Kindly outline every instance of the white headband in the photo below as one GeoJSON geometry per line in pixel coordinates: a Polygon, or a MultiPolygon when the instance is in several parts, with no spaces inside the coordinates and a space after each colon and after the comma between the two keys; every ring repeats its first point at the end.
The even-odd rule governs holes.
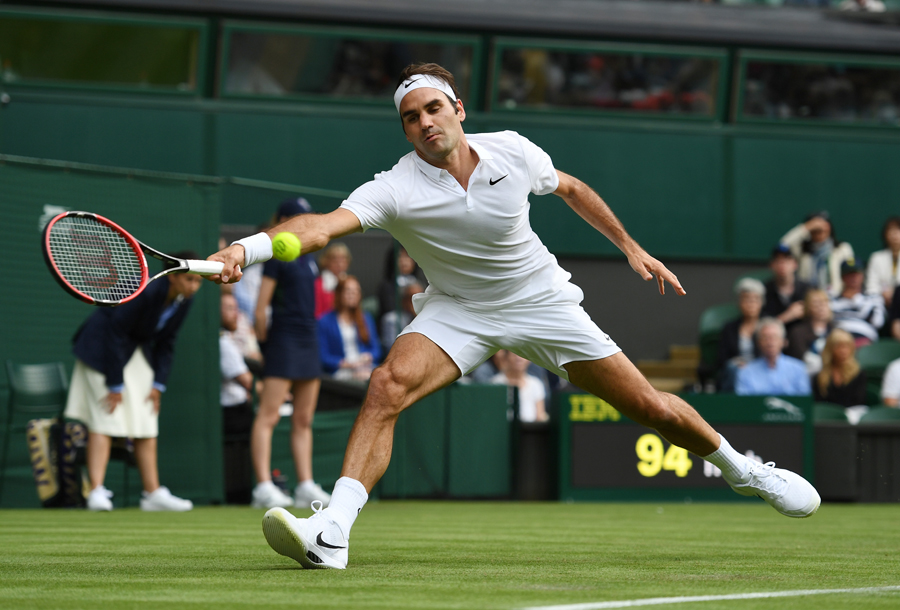
{"type": "Polygon", "coordinates": [[[417,74],[402,82],[398,87],[394,95],[394,100],[398,113],[399,113],[402,100],[406,94],[416,89],[426,87],[436,89],[444,93],[454,100],[458,99],[448,83],[442,79],[431,75],[421,74],[417,74]]]}

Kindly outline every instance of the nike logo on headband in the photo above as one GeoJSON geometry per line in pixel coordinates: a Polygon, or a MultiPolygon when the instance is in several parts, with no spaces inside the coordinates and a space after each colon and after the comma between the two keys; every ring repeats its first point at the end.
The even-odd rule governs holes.
{"type": "Polygon", "coordinates": [[[421,79],[417,79],[415,80],[411,80],[404,84],[404,89],[406,89],[414,83],[419,81],[421,79]]]}

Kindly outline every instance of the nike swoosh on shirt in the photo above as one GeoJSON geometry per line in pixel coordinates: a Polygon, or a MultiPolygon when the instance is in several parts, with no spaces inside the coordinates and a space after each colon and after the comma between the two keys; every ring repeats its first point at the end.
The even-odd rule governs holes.
{"type": "Polygon", "coordinates": [[[414,79],[416,80],[411,80],[404,84],[404,88],[408,88],[412,84],[422,79],[414,79]]]}
{"type": "Polygon", "coordinates": [[[489,184],[492,186],[496,184],[508,176],[508,174],[496,180],[490,179],[489,180],[489,184]]]}
{"type": "Polygon", "coordinates": [[[332,545],[326,542],[322,538],[322,532],[319,533],[316,539],[316,544],[322,547],[332,549],[344,549],[348,547],[342,546],[338,546],[332,545]]]}

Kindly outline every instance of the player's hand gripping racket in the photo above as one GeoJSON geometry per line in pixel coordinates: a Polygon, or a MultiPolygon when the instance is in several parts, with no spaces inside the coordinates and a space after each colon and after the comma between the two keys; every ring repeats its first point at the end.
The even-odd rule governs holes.
{"type": "Polygon", "coordinates": [[[152,281],[168,274],[189,272],[201,275],[215,275],[223,271],[223,262],[178,259],[158,251],[140,242],[115,223],[97,214],[78,211],[60,213],[50,221],[44,230],[42,246],[45,260],[51,272],[63,288],[78,299],[94,305],[115,306],[135,298],[152,281]],[[174,266],[150,277],[145,254],[174,266]]]}

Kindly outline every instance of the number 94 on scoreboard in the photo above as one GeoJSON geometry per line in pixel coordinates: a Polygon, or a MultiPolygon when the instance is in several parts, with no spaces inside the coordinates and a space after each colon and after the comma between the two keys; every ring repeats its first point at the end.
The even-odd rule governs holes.
{"type": "MultiPolygon", "coordinates": [[[[557,405],[560,416],[560,497],[564,500],[711,500],[740,501],[723,480],[718,469],[684,449],[671,444],[656,432],[632,422],[596,397],[580,394],[561,395],[557,405]]],[[[808,478],[812,475],[811,398],[740,397],[729,395],[690,396],[689,401],[736,449],[761,462],[773,461],[808,478]],[[790,417],[783,417],[785,400],[791,401],[790,417]]]]}

